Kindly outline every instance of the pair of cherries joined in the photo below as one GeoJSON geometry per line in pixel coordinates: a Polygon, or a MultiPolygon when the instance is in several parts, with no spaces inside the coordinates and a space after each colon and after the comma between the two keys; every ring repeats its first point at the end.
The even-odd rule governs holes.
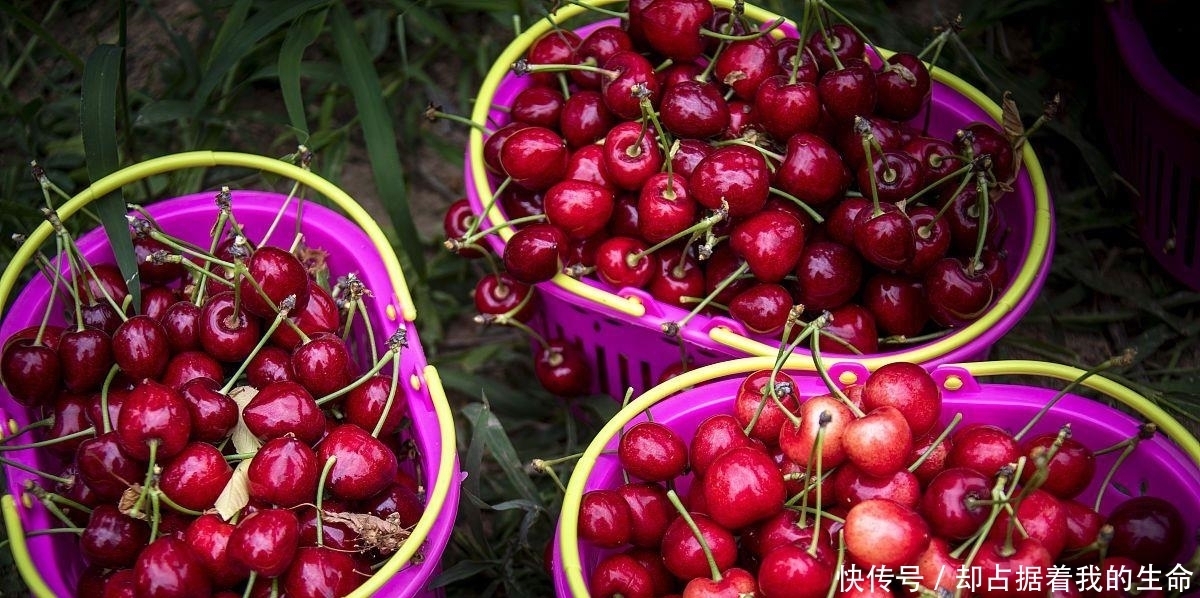
{"type": "Polygon", "coordinates": [[[357,588],[401,545],[426,508],[422,476],[407,429],[411,425],[398,363],[407,342],[403,328],[387,338],[380,352],[367,306],[372,294],[353,272],[330,273],[321,248],[305,247],[299,235],[290,248],[253,242],[237,221],[228,189],[216,194],[215,224],[206,247],[182,240],[138,208],[130,218],[142,302],[135,311],[128,286],[115,263],[88,260],[54,213],[47,211],[60,251],[55,259],[37,258],[52,291],[42,321],[4,339],[0,370],[5,390],[34,420],[0,442],[0,462],[35,474],[24,487],[61,527],[29,531],[27,535],[74,534],[85,566],[75,586],[75,595],[112,597],[341,596],[357,588]],[[3,455],[17,450],[34,456],[11,460],[3,455]],[[53,324],[59,313],[69,324],[53,324]]]}
{"type": "Polygon", "coordinates": [[[953,596],[1175,596],[1193,589],[1197,559],[1184,553],[1189,534],[1177,496],[1140,495],[1111,483],[1113,475],[1138,444],[1156,433],[1152,424],[1131,431],[1130,437],[1109,447],[1090,447],[1072,438],[1069,425],[1057,431],[1030,432],[1056,399],[1017,432],[982,421],[958,427],[962,414],[943,413],[939,385],[921,366],[897,361],[878,368],[860,383],[840,385],[825,377],[828,392],[803,397],[792,377],[778,368],[755,371],[742,378],[734,395],[686,429],[655,421],[652,414],[622,430],[613,455],[623,471],[601,487],[592,486],[580,497],[577,529],[581,547],[588,546],[583,574],[591,596],[714,598],[953,596]],[[1129,493],[1101,513],[1105,492],[1129,493]],[[1098,496],[1084,495],[1096,478],[1101,482],[1098,496]],[[1096,465],[1111,460],[1107,473],[1096,465]]]}
{"type": "Polygon", "coordinates": [[[527,83],[505,108],[507,123],[486,127],[482,155],[493,191],[483,210],[497,209],[508,221],[490,229],[464,198],[451,205],[443,221],[449,249],[468,257],[487,256],[481,239],[508,225],[516,229],[503,248],[503,269],[494,265],[475,291],[480,312],[516,320],[533,314],[520,299],[537,284],[564,272],[614,289],[641,288],[659,302],[688,312],[666,330],[674,334],[698,313],[729,315],[753,334],[777,338],[794,305],[833,313],[833,323],[820,332],[826,352],[870,355],[891,344],[927,341],[979,318],[1009,284],[1000,203],[1020,167],[1012,140],[990,123],[966,122],[948,139],[929,133],[932,86],[928,66],[915,54],[897,53],[884,60],[863,34],[823,0],[814,1],[796,35],[776,36],[780,22],[756,23],[746,17],[739,3],[726,10],[703,0],[634,0],[618,23],[596,26],[584,35],[558,28],[535,40],[512,70],[527,83]]]}

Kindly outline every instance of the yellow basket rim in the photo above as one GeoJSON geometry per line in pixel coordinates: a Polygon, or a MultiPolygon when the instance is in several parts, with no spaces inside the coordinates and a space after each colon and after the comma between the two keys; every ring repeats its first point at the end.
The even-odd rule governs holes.
{"type": "MultiPolygon", "coordinates": [[[[415,322],[416,314],[406,280],[393,248],[376,222],[349,194],[331,182],[310,171],[275,158],[240,152],[203,150],[173,154],[147,160],[118,170],[98,180],[72,197],[56,210],[59,218],[65,220],[91,202],[127,185],[154,175],[191,168],[238,167],[260,170],[297,181],[329,199],[365,232],[382,260],[393,284],[393,291],[401,304],[401,315],[405,322],[415,322]]],[[[435,484],[428,492],[425,509],[406,542],[381,568],[349,596],[359,598],[369,596],[411,560],[421,548],[445,507],[454,480],[457,460],[456,432],[449,403],[436,368],[426,364],[422,372],[425,390],[429,392],[437,419],[437,431],[440,441],[435,484]]],[[[27,587],[34,596],[49,598],[55,596],[30,558],[18,509],[29,505],[6,493],[0,496],[0,507],[16,565],[27,587]]],[[[42,222],[27,238],[18,249],[11,264],[26,264],[54,231],[49,222],[42,222]]],[[[0,308],[4,308],[18,281],[21,268],[6,267],[0,278],[0,308]]],[[[418,391],[420,382],[415,380],[409,383],[418,391]]]]}
{"type": "MultiPolygon", "coordinates": [[[[1034,229],[1030,233],[1030,247],[1021,268],[1011,279],[1007,288],[984,315],[978,319],[934,341],[878,356],[864,356],[859,360],[871,370],[890,361],[932,362],[981,338],[1014,309],[1031,290],[1046,262],[1052,248],[1052,210],[1045,176],[1038,157],[1027,142],[1022,149],[1022,163],[1033,190],[1034,229]]],[[[565,5],[520,33],[499,55],[481,83],[471,117],[474,122],[486,124],[496,92],[511,66],[537,38],[588,9],[580,4],[601,6],[621,0],[585,0],[579,4],[565,5]]],[[[643,318],[647,309],[639,298],[621,296],[559,272],[549,283],[567,292],[631,318],[643,318]]],[[[967,98],[986,112],[998,124],[1003,112],[998,104],[975,87],[950,72],[937,68],[931,69],[931,77],[967,98]]],[[[482,155],[484,136],[478,128],[472,128],[468,141],[468,159],[477,194],[484,207],[491,203],[492,193],[482,155]]],[[[715,344],[732,348],[746,355],[771,355],[778,349],[719,325],[709,332],[715,344]]],[[[758,22],[770,22],[780,17],[774,13],[747,3],[744,14],[758,22]]],[[[485,214],[490,226],[500,226],[505,221],[497,205],[491,205],[485,214]]],[[[502,226],[498,234],[506,241],[515,232],[511,226],[502,226]]],[[[715,5],[729,9],[734,0],[712,0],[715,5]]],[[[894,52],[881,48],[884,59],[894,52]]],[[[795,22],[789,19],[785,22],[794,28],[795,22]]]]}
{"type": "MultiPolygon", "coordinates": [[[[572,597],[587,598],[589,594],[579,551],[579,541],[577,525],[580,503],[588,478],[605,448],[626,426],[652,406],[679,393],[704,383],[774,367],[775,357],[761,356],[729,360],[691,370],[654,387],[632,400],[604,425],[578,459],[566,488],[557,529],[558,549],[556,565],[563,569],[572,597]]],[[[1082,386],[1098,391],[1130,408],[1155,425],[1196,465],[1200,467],[1200,441],[1175,419],[1151,401],[1124,385],[1095,374],[1084,380],[1082,386]]],[[[1086,372],[1072,366],[1032,360],[999,360],[995,361],[948,364],[937,367],[960,368],[975,378],[1012,375],[1034,375],[1072,382],[1086,372]]],[[[785,370],[815,373],[815,367],[810,360],[788,363],[785,370]]]]}

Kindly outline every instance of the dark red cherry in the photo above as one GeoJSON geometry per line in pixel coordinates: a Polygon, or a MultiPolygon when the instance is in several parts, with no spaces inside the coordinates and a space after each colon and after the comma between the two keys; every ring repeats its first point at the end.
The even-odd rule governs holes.
{"type": "Polygon", "coordinates": [[[242,418],[249,431],[262,440],[266,440],[290,434],[310,445],[320,439],[326,428],[325,418],[311,393],[302,385],[296,382],[282,381],[270,384],[259,390],[242,409],[242,418]]]}
{"type": "Polygon", "coordinates": [[[338,334],[326,332],[311,336],[309,341],[298,346],[292,353],[291,364],[297,382],[310,392],[314,397],[322,397],[341,389],[352,381],[354,362],[345,341],[338,334]]]}
{"type": "Polygon", "coordinates": [[[820,98],[816,87],[813,83],[803,81],[791,82],[789,73],[774,75],[764,81],[755,92],[754,104],[758,119],[764,130],[777,140],[783,141],[789,139],[795,133],[814,130],[820,117],[820,98]]]}
{"type": "Polygon", "coordinates": [[[112,352],[114,361],[129,378],[136,380],[147,378],[157,378],[166,367],[170,354],[165,330],[159,322],[145,315],[136,315],[129,318],[117,328],[112,337],[112,352]]]}
{"type": "Polygon", "coordinates": [[[900,52],[890,56],[882,70],[876,74],[876,83],[878,94],[876,111],[884,116],[901,121],[909,120],[917,115],[928,103],[931,93],[931,82],[928,68],[916,55],[906,52],[900,52]]]}
{"type": "Polygon", "coordinates": [[[863,275],[863,263],[858,253],[848,246],[832,240],[817,240],[806,245],[795,268],[799,289],[799,302],[805,305],[806,309],[816,312],[835,308],[845,303],[855,296],[861,286],[863,275]]]}
{"type": "Polygon", "coordinates": [[[146,462],[152,453],[151,444],[157,445],[153,452],[158,459],[166,460],[177,454],[187,445],[191,431],[191,419],[186,403],[177,390],[148,379],[136,384],[122,406],[116,426],[121,447],[130,457],[146,462]]]}
{"type": "Polygon", "coordinates": [[[348,595],[361,585],[363,580],[362,575],[357,569],[358,563],[352,555],[324,546],[303,546],[297,550],[290,565],[282,576],[281,593],[291,598],[317,598],[348,595]]]}
{"type": "Polygon", "coordinates": [[[698,163],[690,180],[691,189],[697,202],[707,208],[716,209],[721,207],[723,202],[728,204],[729,214],[734,217],[745,216],[758,212],[765,204],[769,193],[770,177],[765,158],[760,152],[742,145],[721,146],[709,154],[698,163]]]}
{"type": "Polygon", "coordinates": [[[878,197],[881,202],[897,203],[916,194],[921,188],[923,174],[919,162],[907,153],[886,150],[882,155],[873,154],[873,176],[864,163],[857,171],[857,182],[864,195],[870,197],[873,184],[878,193],[878,197]]]}
{"type": "Polygon", "coordinates": [[[297,313],[305,307],[308,301],[310,283],[306,269],[297,257],[287,250],[272,246],[263,246],[253,251],[246,263],[247,274],[250,278],[243,277],[239,285],[239,290],[243,308],[249,313],[263,318],[270,319],[275,317],[277,308],[286,297],[294,297],[294,305],[291,313],[297,313]],[[259,294],[259,290],[266,294],[266,299],[259,294]],[[251,279],[258,284],[258,289],[252,284],[251,279]]]}
{"type": "Polygon", "coordinates": [[[565,100],[561,91],[553,87],[538,85],[534,85],[521,90],[511,101],[509,108],[509,114],[514,121],[524,122],[533,126],[538,126],[552,129],[558,126],[565,100]]]}
{"type": "Polygon", "coordinates": [[[642,253],[649,247],[639,239],[627,237],[610,237],[600,244],[596,252],[596,273],[599,278],[609,284],[619,288],[624,287],[641,288],[647,285],[658,269],[658,257],[652,253],[642,253]]]}
{"type": "Polygon", "coordinates": [[[199,324],[201,308],[190,301],[180,300],[167,307],[159,319],[167,335],[168,348],[173,352],[180,352],[200,348],[199,333],[199,324]]]}
{"type": "Polygon", "coordinates": [[[1164,498],[1151,496],[1141,496],[1126,500],[1118,505],[1109,514],[1106,522],[1113,527],[1113,537],[1108,549],[1109,556],[1126,556],[1144,565],[1168,566],[1175,559],[1179,558],[1185,537],[1185,525],[1179,509],[1175,504],[1164,498]]]}
{"type": "Polygon", "coordinates": [[[602,79],[600,90],[606,105],[615,116],[628,121],[638,119],[642,114],[641,99],[643,95],[649,100],[652,106],[657,106],[659,98],[660,89],[654,68],[647,58],[635,51],[625,50],[613,53],[604,64],[602,68],[616,73],[615,77],[602,79]],[[641,93],[635,93],[635,89],[641,90],[641,93]]]}
{"type": "Polygon", "coordinates": [[[986,276],[963,263],[961,259],[948,257],[935,262],[925,274],[924,283],[931,319],[940,325],[946,327],[956,327],[977,319],[990,307],[995,293],[990,281],[986,276]]]}
{"type": "Polygon", "coordinates": [[[195,439],[207,442],[218,442],[226,438],[238,421],[238,405],[227,395],[220,392],[220,383],[211,378],[195,378],[185,383],[180,389],[180,395],[184,400],[191,419],[192,433],[195,439]]]}
{"type": "Polygon", "coordinates": [[[348,393],[343,404],[343,420],[367,430],[373,431],[382,419],[383,421],[379,428],[379,435],[388,435],[398,431],[407,412],[407,404],[403,388],[398,386],[393,392],[393,377],[378,374],[369,378],[348,393]],[[387,409],[387,414],[384,418],[385,405],[387,409]]]}
{"type": "Polygon", "coordinates": [[[912,222],[907,215],[893,204],[881,204],[879,212],[873,209],[863,209],[857,216],[854,233],[854,246],[866,262],[888,271],[901,271],[908,265],[915,251],[915,234],[912,222]]]}
{"type": "Polygon", "coordinates": [[[605,104],[599,92],[590,90],[581,90],[572,94],[565,102],[561,111],[558,128],[567,144],[570,148],[579,148],[602,140],[616,120],[605,104]]]}
{"type": "Polygon", "coordinates": [[[784,161],[778,167],[774,176],[774,186],[814,207],[826,205],[836,199],[841,199],[850,183],[850,174],[838,150],[824,138],[815,133],[802,132],[792,135],[788,140],[784,161]]]}
{"type": "Polygon", "coordinates": [[[290,352],[275,346],[265,346],[251,358],[246,370],[247,381],[255,388],[261,388],[273,382],[280,381],[295,381],[295,374],[292,368],[290,352]]]}
{"type": "Polygon", "coordinates": [[[871,276],[864,284],[862,290],[862,303],[873,315],[878,329],[882,334],[906,337],[912,337],[920,334],[929,320],[928,307],[925,300],[924,287],[920,280],[901,275],[881,272],[871,276]]]}
{"type": "Polygon", "coordinates": [[[236,562],[265,578],[278,577],[286,570],[298,548],[299,536],[299,526],[297,517],[292,510],[276,508],[264,508],[253,511],[239,520],[229,538],[228,547],[231,558],[236,562]]]}
{"type": "Polygon", "coordinates": [[[689,228],[696,220],[698,207],[690,192],[687,177],[678,174],[663,172],[652,175],[645,183],[638,195],[637,206],[637,215],[638,230],[643,239],[651,243],[659,243],[689,228]]]}
{"type": "Polygon", "coordinates": [[[498,274],[485,274],[476,284],[473,295],[476,309],[482,314],[488,314],[497,315],[506,314],[519,321],[526,321],[533,316],[536,310],[535,298],[530,298],[523,307],[517,308],[534,290],[531,286],[513,279],[506,271],[498,274]]]}
{"type": "Polygon", "coordinates": [[[316,499],[316,492],[322,464],[318,463],[316,453],[304,442],[290,435],[270,439],[262,445],[254,456],[246,472],[249,494],[252,500],[259,500],[266,504],[288,509],[307,503],[313,503],[316,499]]]}
{"type": "Polygon", "coordinates": [[[951,144],[945,140],[937,138],[924,136],[915,136],[903,145],[902,150],[917,159],[922,167],[922,178],[921,187],[924,188],[942,181],[933,192],[944,189],[948,186],[956,187],[967,174],[963,174],[958,177],[950,177],[951,174],[959,170],[964,164],[951,144]]]}
{"type": "Polygon", "coordinates": [[[173,536],[167,535],[158,538],[145,547],[139,555],[134,568],[134,582],[136,589],[136,595],[140,598],[190,598],[196,596],[208,596],[211,592],[211,583],[208,576],[188,545],[182,540],[173,536]]]}
{"type": "Polygon", "coordinates": [[[105,503],[94,507],[86,525],[79,538],[79,549],[86,562],[91,565],[109,568],[124,568],[133,566],[139,553],[150,539],[150,529],[147,522],[122,513],[115,504],[105,503]]]}
{"type": "Polygon", "coordinates": [[[33,339],[19,339],[15,341],[6,342],[3,353],[0,357],[0,379],[11,396],[19,403],[28,407],[36,407],[51,402],[62,387],[62,364],[57,352],[46,344],[34,344],[33,339]]]}
{"type": "Polygon", "coordinates": [[[261,324],[259,319],[248,314],[242,309],[235,309],[234,295],[230,290],[212,296],[205,302],[200,312],[198,333],[201,348],[213,357],[223,362],[232,363],[243,361],[249,355],[261,337],[261,324]]]}
{"type": "Polygon", "coordinates": [[[818,81],[817,85],[823,105],[834,122],[841,123],[851,122],[857,116],[868,116],[874,112],[877,101],[877,91],[874,71],[861,59],[843,60],[842,67],[825,71],[818,81]]]}
{"type": "Polygon", "coordinates": [[[1000,130],[993,124],[981,122],[973,122],[962,129],[968,134],[959,143],[963,145],[969,144],[974,157],[988,156],[991,161],[991,170],[996,179],[1000,181],[1010,181],[1016,174],[1015,169],[1016,165],[1012,145],[1000,130]]]}
{"type": "MultiPolygon", "coordinates": [[[[629,34],[623,28],[613,25],[605,25],[594,29],[585,37],[581,40],[576,49],[576,59],[579,64],[601,67],[614,54],[620,51],[634,50],[635,46],[629,34]]],[[[598,89],[601,84],[601,78],[599,74],[583,70],[573,70],[568,73],[572,80],[587,89],[581,91],[598,89]]],[[[571,94],[574,98],[579,92],[571,94]]]]}
{"type": "Polygon", "coordinates": [[[214,445],[200,441],[195,441],[188,444],[172,459],[163,468],[159,481],[159,487],[175,504],[194,511],[203,511],[213,507],[214,503],[232,477],[233,470],[220,451],[214,445]]]}
{"type": "Polygon", "coordinates": [[[80,479],[103,500],[117,500],[130,485],[141,482],[145,475],[144,466],[124,451],[116,430],[83,441],[78,448],[75,459],[80,479]]]}
{"type": "Polygon", "coordinates": [[[657,52],[677,62],[687,62],[699,57],[705,49],[707,42],[700,32],[713,16],[715,8],[706,0],[657,0],[648,4],[637,19],[640,33],[651,48],[657,52]]]}
{"type": "Polygon", "coordinates": [[[748,328],[752,333],[766,335],[775,335],[783,329],[793,305],[792,297],[788,290],[778,283],[759,282],[738,293],[729,304],[729,314],[748,328]]]}
{"type": "Polygon", "coordinates": [[[546,190],[544,198],[545,211],[549,222],[574,239],[581,239],[593,236],[602,230],[613,212],[615,198],[611,190],[597,183],[581,180],[568,179],[556,183],[546,190]]]}
{"type": "MultiPolygon", "coordinates": [[[[569,65],[578,63],[576,51],[581,43],[579,35],[569,29],[563,28],[555,28],[541,36],[532,43],[524,56],[532,64],[557,65],[569,65]]],[[[536,85],[548,86],[557,85],[556,75],[552,72],[535,73],[531,75],[536,85]]]]}
{"type": "Polygon", "coordinates": [[[325,484],[335,497],[349,501],[364,500],[377,494],[389,486],[396,477],[398,466],[396,454],[382,442],[363,429],[352,424],[342,424],[333,428],[317,446],[318,463],[323,465],[332,457],[336,457],[336,461],[330,469],[325,484]]]}
{"type": "Polygon", "coordinates": [[[178,294],[175,290],[162,286],[147,286],[142,288],[141,294],[140,313],[145,314],[156,320],[161,322],[161,318],[168,307],[179,300],[178,294]]]}
{"type": "Polygon", "coordinates": [[[230,588],[249,577],[250,570],[246,566],[234,561],[231,557],[228,548],[229,539],[236,525],[226,522],[216,513],[208,513],[193,519],[184,532],[183,538],[201,566],[212,581],[214,588],[230,588]]]}
{"type": "Polygon", "coordinates": [[[815,31],[808,39],[806,47],[814,56],[822,72],[834,69],[839,61],[843,63],[851,59],[863,59],[865,48],[864,41],[852,27],[845,24],[839,23],[822,30],[815,31]],[[837,61],[833,58],[837,55],[837,61]]]}
{"type": "Polygon", "coordinates": [[[730,236],[730,244],[735,253],[747,262],[750,270],[759,281],[770,283],[778,283],[795,268],[801,257],[806,239],[803,223],[791,214],[781,210],[764,210],[747,217],[736,224],[730,236]]]}
{"type": "Polygon", "coordinates": [[[639,190],[651,176],[660,171],[665,159],[653,129],[642,131],[645,125],[631,121],[626,121],[613,126],[607,133],[604,140],[604,159],[610,179],[618,188],[633,191],[639,190]]]}
{"type": "Polygon", "coordinates": [[[159,379],[162,383],[177,390],[181,389],[185,383],[196,378],[209,378],[215,380],[224,379],[224,369],[221,363],[203,351],[186,351],[172,355],[165,370],[159,379]]]}
{"type": "Polygon", "coordinates": [[[547,339],[545,346],[535,350],[534,371],[539,383],[553,395],[563,397],[581,396],[589,392],[592,384],[590,367],[582,348],[576,343],[561,339],[547,339]]]}
{"type": "Polygon", "coordinates": [[[820,331],[820,347],[822,352],[849,354],[872,354],[878,351],[878,339],[877,330],[873,315],[863,306],[853,303],[847,303],[830,311],[832,315],[832,322],[820,331]]]}
{"type": "Polygon", "coordinates": [[[517,230],[507,242],[504,251],[504,262],[506,271],[515,279],[523,283],[531,285],[551,279],[560,272],[567,260],[569,247],[568,238],[560,228],[548,223],[535,223],[517,230]]]}
{"type": "Polygon", "coordinates": [[[529,190],[539,191],[544,190],[561,179],[566,169],[569,156],[565,140],[556,132],[545,127],[530,126],[514,132],[507,138],[500,149],[499,160],[505,174],[512,179],[514,184],[529,190]]]}
{"type": "Polygon", "coordinates": [[[660,119],[665,129],[679,137],[701,139],[719,136],[729,124],[729,108],[720,90],[714,83],[692,80],[684,81],[666,88],[663,93],[660,105],[660,119]]]}
{"type": "Polygon", "coordinates": [[[729,42],[715,59],[713,74],[716,79],[728,85],[739,99],[748,102],[754,102],[757,91],[765,80],[782,72],[780,68],[773,43],[769,36],[757,36],[750,39],[742,39],[729,42]]]}
{"type": "Polygon", "coordinates": [[[678,246],[670,245],[656,252],[658,265],[658,270],[649,282],[647,289],[658,301],[690,310],[694,305],[693,301],[704,295],[705,283],[704,271],[696,258],[683,252],[678,246]]]}
{"type": "Polygon", "coordinates": [[[912,223],[914,231],[915,250],[913,256],[904,272],[908,274],[919,276],[924,274],[933,264],[947,255],[951,245],[951,234],[949,226],[944,218],[939,218],[937,210],[929,206],[909,206],[907,212],[912,223]]]}

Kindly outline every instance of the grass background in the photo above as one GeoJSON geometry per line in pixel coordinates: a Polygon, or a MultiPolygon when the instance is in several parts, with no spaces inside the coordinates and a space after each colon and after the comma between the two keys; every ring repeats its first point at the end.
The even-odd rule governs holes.
{"type": "MultiPolygon", "coordinates": [[[[548,478],[528,475],[523,466],[534,457],[551,458],[580,450],[613,402],[599,396],[568,405],[532,386],[527,341],[505,329],[483,329],[471,322],[470,291],[482,271],[440,249],[442,210],[463,193],[461,169],[467,131],[460,125],[422,118],[428,103],[467,115],[482,76],[520,25],[544,16],[550,3],[478,0],[269,0],[90,2],[0,1],[0,194],[0,235],[5,239],[35,227],[43,197],[28,168],[33,159],[69,194],[110,169],[168,153],[199,149],[237,150],[282,157],[294,154],[301,143],[314,152],[313,170],[345,188],[371,211],[393,238],[416,298],[423,347],[446,381],[457,417],[461,462],[468,473],[456,534],[444,557],[441,583],[449,596],[545,596],[551,593],[542,555],[553,531],[560,496],[548,478]]],[[[1200,295],[1161,273],[1137,235],[1132,191],[1114,171],[1095,101],[1092,22],[1102,2],[899,0],[841,0],[833,2],[884,47],[917,51],[931,36],[931,27],[961,13],[965,27],[940,63],[996,99],[1011,90],[1027,125],[1037,117],[1045,100],[1060,93],[1066,110],[1031,139],[1046,170],[1058,224],[1055,260],[1048,282],[1024,321],[992,349],[991,358],[1028,357],[1087,367],[1130,347],[1138,350],[1134,364],[1110,373],[1194,426],[1200,418],[1196,389],[1200,295]]],[[[217,169],[160,176],[125,190],[125,201],[143,202],[226,185],[264,188],[282,185],[245,172],[217,169]]],[[[762,4],[785,15],[799,16],[798,3],[770,0],[762,4]]],[[[0,261],[7,269],[12,247],[0,247],[0,261]]]]}

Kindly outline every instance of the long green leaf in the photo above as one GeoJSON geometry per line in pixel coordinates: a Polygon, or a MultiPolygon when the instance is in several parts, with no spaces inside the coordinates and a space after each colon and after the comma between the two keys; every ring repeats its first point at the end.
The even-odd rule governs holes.
{"type": "Polygon", "coordinates": [[[308,11],[331,4],[331,0],[304,0],[297,2],[290,0],[277,0],[263,6],[236,31],[211,58],[193,97],[194,106],[201,107],[208,103],[209,97],[234,65],[245,56],[249,54],[257,43],[308,11]]]}
{"type": "Polygon", "coordinates": [[[327,10],[310,12],[294,22],[283,40],[278,59],[278,77],[287,113],[292,127],[301,133],[301,143],[308,143],[309,131],[301,86],[301,63],[305,49],[313,43],[324,27],[327,10]]]}
{"type": "MultiPolygon", "coordinates": [[[[118,95],[121,83],[120,71],[122,48],[114,45],[105,44],[97,47],[88,58],[84,71],[80,108],[82,133],[89,180],[96,181],[117,170],[119,163],[116,128],[118,95]]],[[[140,288],[136,261],[127,222],[122,190],[117,190],[95,201],[95,210],[99,216],[110,242],[118,265],[128,286],[134,310],[140,310],[140,288]]]]}
{"type": "Polygon", "coordinates": [[[85,65],[79,56],[64,46],[42,25],[28,16],[26,12],[14,6],[10,1],[0,1],[0,11],[6,14],[41,40],[46,43],[71,64],[75,70],[85,70],[85,65]]]}
{"type": "Polygon", "coordinates": [[[523,464],[501,423],[485,403],[474,403],[464,407],[464,414],[479,426],[475,432],[481,434],[494,459],[503,471],[516,493],[522,498],[537,504],[542,504],[536,488],[525,471],[523,464]]]}
{"type": "Polygon", "coordinates": [[[393,226],[383,228],[399,241],[403,255],[399,256],[404,266],[405,257],[409,267],[405,271],[414,273],[418,281],[423,280],[425,275],[424,258],[419,236],[411,215],[392,119],[384,100],[378,75],[374,68],[367,48],[358,33],[347,9],[338,3],[331,11],[331,27],[337,51],[354,97],[376,184],[382,201],[389,211],[393,226]]]}
{"type": "Polygon", "coordinates": [[[215,57],[221,54],[224,49],[237,32],[241,30],[245,24],[248,15],[253,4],[253,0],[236,0],[229,11],[225,13],[221,20],[221,26],[212,42],[207,62],[205,66],[208,70],[212,68],[215,57]]]}

